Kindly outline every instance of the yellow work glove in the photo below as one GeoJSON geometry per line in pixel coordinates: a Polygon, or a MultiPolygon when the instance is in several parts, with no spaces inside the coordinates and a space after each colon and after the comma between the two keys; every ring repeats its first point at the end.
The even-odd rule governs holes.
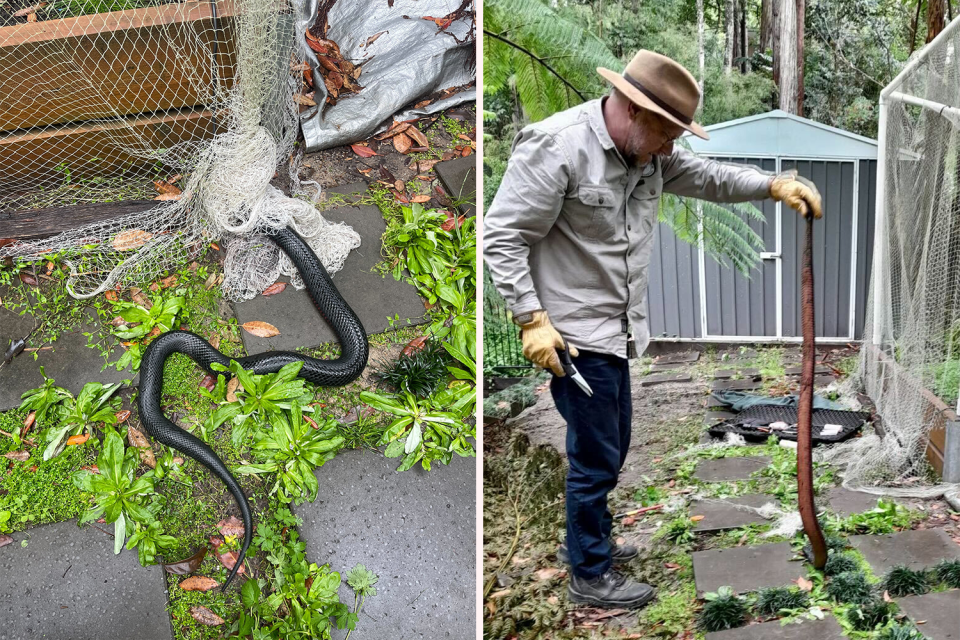
{"type": "MultiPolygon", "coordinates": [[[[564,340],[551,324],[546,311],[538,310],[528,314],[524,314],[516,320],[521,328],[522,350],[523,356],[539,367],[552,370],[558,377],[563,377],[565,373],[556,350],[564,348],[564,340]]],[[[570,355],[575,357],[579,354],[576,348],[570,346],[570,355]]]]}
{"type": "Polygon", "coordinates": [[[822,206],[821,197],[815,185],[807,179],[797,175],[796,171],[792,170],[775,177],[770,186],[770,195],[774,200],[782,201],[805,217],[812,211],[814,218],[822,218],[822,206]]]}

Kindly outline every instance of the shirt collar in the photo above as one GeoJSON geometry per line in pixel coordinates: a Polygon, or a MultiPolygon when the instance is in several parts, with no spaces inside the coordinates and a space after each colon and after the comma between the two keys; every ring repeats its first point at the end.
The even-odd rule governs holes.
{"type": "Polygon", "coordinates": [[[608,98],[603,98],[591,101],[587,105],[587,115],[591,126],[598,138],[602,147],[606,150],[614,149],[615,145],[610,136],[603,116],[602,107],[603,101],[608,98]]]}

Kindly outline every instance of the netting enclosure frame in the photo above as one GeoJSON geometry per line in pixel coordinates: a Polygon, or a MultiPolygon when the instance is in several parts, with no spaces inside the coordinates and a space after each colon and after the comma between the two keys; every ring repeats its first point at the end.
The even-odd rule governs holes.
{"type": "Polygon", "coordinates": [[[960,364],[960,138],[960,19],[956,19],[906,64],[899,74],[881,91],[879,103],[879,138],[873,264],[867,319],[857,379],[874,402],[883,422],[883,437],[864,438],[841,456],[848,466],[844,483],[887,493],[935,495],[945,492],[950,485],[920,488],[928,462],[947,484],[960,482],[960,449],[958,413],[960,409],[960,382],[954,375],[960,364]]]}

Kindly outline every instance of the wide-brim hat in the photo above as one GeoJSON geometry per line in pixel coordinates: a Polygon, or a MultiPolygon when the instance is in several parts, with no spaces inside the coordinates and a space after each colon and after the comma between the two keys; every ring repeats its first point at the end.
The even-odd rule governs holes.
{"type": "Polygon", "coordinates": [[[655,112],[672,122],[703,139],[708,140],[709,136],[701,125],[693,121],[700,98],[699,86],[693,75],[677,62],[663,55],[642,49],[635,55],[622,74],[603,68],[597,68],[598,73],[611,83],[632,101],[641,107],[655,112]]]}

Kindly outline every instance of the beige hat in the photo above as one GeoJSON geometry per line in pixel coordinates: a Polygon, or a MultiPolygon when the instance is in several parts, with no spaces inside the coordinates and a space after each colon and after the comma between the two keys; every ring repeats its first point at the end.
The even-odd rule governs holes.
{"type": "Polygon", "coordinates": [[[642,49],[633,58],[622,75],[605,68],[597,68],[598,73],[612,84],[637,105],[657,113],[703,139],[710,139],[704,128],[692,120],[698,105],[700,95],[699,86],[695,79],[682,65],[663,55],[642,49]]]}

